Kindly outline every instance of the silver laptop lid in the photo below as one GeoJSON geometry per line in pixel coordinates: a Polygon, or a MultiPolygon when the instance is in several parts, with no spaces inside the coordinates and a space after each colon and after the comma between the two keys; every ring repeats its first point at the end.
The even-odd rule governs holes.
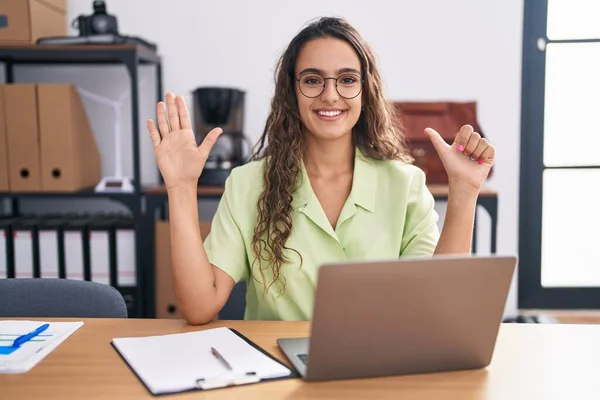
{"type": "Polygon", "coordinates": [[[509,289],[517,261],[516,257],[459,257],[451,256],[422,259],[406,259],[387,261],[346,263],[325,265],[320,269],[316,294],[306,380],[334,379],[477,368],[486,366],[490,362],[509,289]]]}

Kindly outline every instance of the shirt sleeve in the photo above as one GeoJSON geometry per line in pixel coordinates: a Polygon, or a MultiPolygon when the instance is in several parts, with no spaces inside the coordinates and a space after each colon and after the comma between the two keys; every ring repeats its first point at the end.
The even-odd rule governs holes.
{"type": "Polygon", "coordinates": [[[248,279],[249,273],[248,259],[244,239],[242,233],[236,220],[236,213],[233,207],[231,199],[235,198],[236,194],[235,191],[234,174],[233,171],[226,181],[224,191],[211,224],[211,229],[209,234],[204,241],[204,245],[207,256],[210,263],[227,273],[237,283],[248,279]]]}
{"type": "Polygon", "coordinates": [[[435,200],[426,185],[425,173],[419,169],[412,180],[409,192],[407,211],[405,221],[404,233],[401,246],[400,257],[421,257],[432,256],[437,245],[440,235],[439,228],[437,224],[439,217],[435,209],[435,200]]]}

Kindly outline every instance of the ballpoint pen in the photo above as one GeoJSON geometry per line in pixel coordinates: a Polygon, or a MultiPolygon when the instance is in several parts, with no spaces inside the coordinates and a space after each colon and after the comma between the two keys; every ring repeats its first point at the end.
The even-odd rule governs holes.
{"type": "Polygon", "coordinates": [[[233,370],[232,366],[228,363],[220,353],[213,347],[211,347],[211,351],[214,356],[225,365],[225,367],[229,370],[233,370]]]}
{"type": "Polygon", "coordinates": [[[44,324],[33,331],[29,333],[22,335],[15,339],[13,343],[13,347],[19,347],[19,346],[45,331],[49,326],[49,324],[44,324]]]}

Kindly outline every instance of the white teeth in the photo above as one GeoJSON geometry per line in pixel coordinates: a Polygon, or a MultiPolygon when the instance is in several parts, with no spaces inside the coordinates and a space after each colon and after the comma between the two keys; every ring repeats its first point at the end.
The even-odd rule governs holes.
{"type": "Polygon", "coordinates": [[[318,113],[319,115],[332,117],[340,115],[343,112],[339,110],[336,111],[318,111],[318,113]]]}

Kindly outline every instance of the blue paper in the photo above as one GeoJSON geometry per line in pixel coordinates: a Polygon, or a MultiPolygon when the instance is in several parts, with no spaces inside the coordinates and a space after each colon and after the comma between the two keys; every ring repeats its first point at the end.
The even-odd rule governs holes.
{"type": "Polygon", "coordinates": [[[19,349],[19,347],[7,346],[0,346],[0,356],[3,355],[9,355],[18,349],[19,349]]]}

